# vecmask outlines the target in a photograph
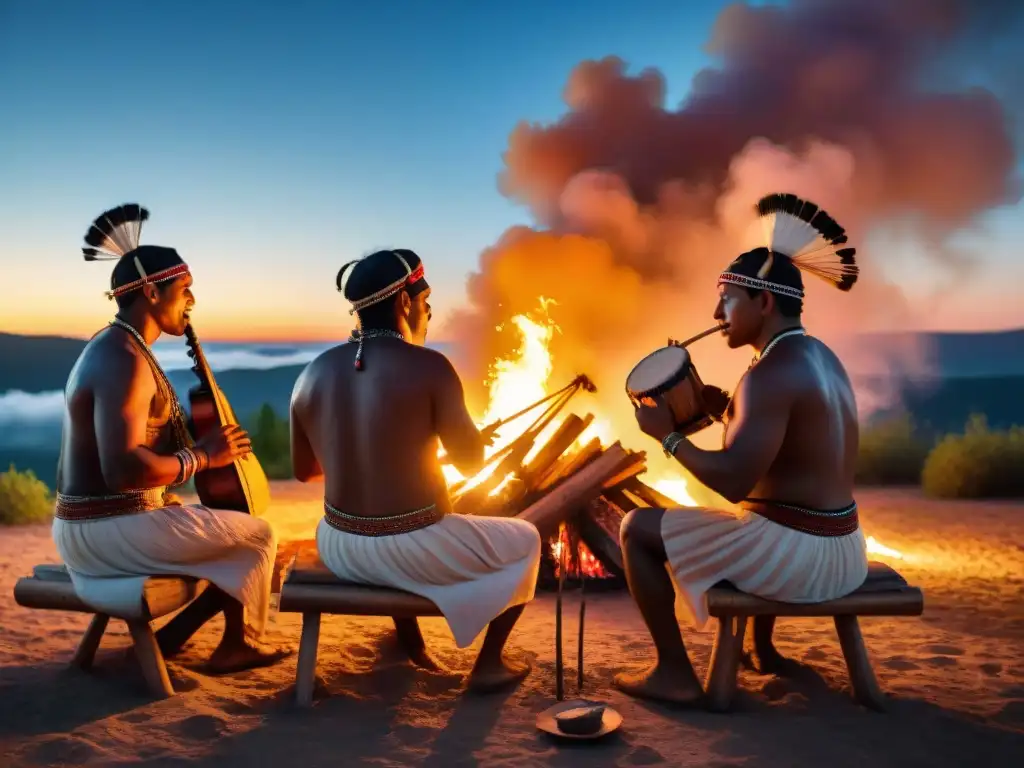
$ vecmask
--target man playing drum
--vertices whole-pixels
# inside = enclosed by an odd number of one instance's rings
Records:
[[[706,591],[723,579],[745,592],[782,602],[811,603],[838,598],[860,587],[867,575],[866,549],[853,496],[854,471],[858,445],[857,412],[851,382],[835,353],[801,327],[804,270],[848,292],[859,274],[843,229],[815,205],[790,195],[771,195],[761,200],[757,208],[766,234],[765,245],[740,255],[719,277],[719,300],[714,313],[731,347],[753,346],[755,359],[720,414],[725,426],[722,450],[701,450],[677,430],[670,408],[661,397],[638,404],[636,422],[699,481],[742,509],[741,515],[701,508],[636,509],[624,519],[621,534],[628,584],[656,645],[657,661],[649,670],[616,676],[616,686],[632,695],[681,703],[697,703],[704,693],[686,652],[672,604],[700,629],[708,622]],[[761,672],[782,672],[787,665],[772,643],[773,618],[755,622],[755,660]]]
[[[477,430],[466,409],[461,381],[447,357],[424,346],[430,313],[430,291],[419,256],[408,249],[379,251],[342,267],[336,283],[359,317],[359,328],[351,340],[324,353],[308,365],[295,384],[291,408],[292,459],[296,478],[306,482],[322,478],[325,484],[324,516],[317,530],[318,551],[324,564],[343,581],[391,587],[422,596],[439,606],[459,648],[466,647],[487,627],[487,632],[470,678],[470,687],[480,692],[501,687],[526,677],[530,666],[503,657],[505,643],[524,607],[534,597],[541,547],[538,530],[527,521],[453,514],[438,454],[439,440],[456,468],[469,477],[482,468],[486,438]],[[395,620],[414,661],[430,667],[415,620]]]

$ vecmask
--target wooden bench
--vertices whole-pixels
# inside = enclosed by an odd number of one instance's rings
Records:
[[[72,666],[85,670],[91,666],[111,616],[126,621],[134,646],[134,650],[148,687],[155,697],[164,698],[175,695],[164,660],[151,625],[152,621],[169,614],[187,605],[206,588],[207,582],[186,577],[151,577],[142,582],[137,602],[133,599],[133,608],[118,615],[101,613],[83,601],[75,591],[69,573],[63,565],[45,564],[34,567],[32,576],[19,579],[14,588],[14,596],[17,604],[28,608],[71,611],[94,614],[71,662]]]
[[[858,623],[858,616],[920,616],[923,612],[923,595],[920,589],[910,586],[900,574],[884,563],[871,562],[865,583],[852,593],[839,599],[816,604],[792,604],[770,601],[744,593],[723,582],[710,590],[708,597],[710,615],[719,621],[706,687],[709,707],[717,712],[729,709],[737,683],[737,673],[743,651],[743,639],[748,617],[762,616],[791,617],[833,617],[856,701],[879,712],[883,709],[884,697],[878,686]]]
[[[349,583],[339,580],[321,561],[315,548],[301,550],[289,568],[280,593],[279,612],[302,613],[302,628],[296,675],[296,700],[299,706],[311,707],[314,689],[321,617],[324,614],[392,617],[395,621],[399,641],[410,655],[423,650],[423,640],[416,622],[417,617],[442,615],[435,604],[425,598],[400,590]]]

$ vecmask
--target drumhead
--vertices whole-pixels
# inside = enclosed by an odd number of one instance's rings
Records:
[[[627,392],[635,397],[655,396],[675,385],[687,375],[690,365],[690,355],[684,347],[668,346],[655,351],[640,361],[627,376],[626,385]]]

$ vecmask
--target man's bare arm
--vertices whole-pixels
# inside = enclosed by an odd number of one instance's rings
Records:
[[[103,479],[108,488],[114,493],[170,485],[178,476],[182,467],[177,457],[161,455],[147,447],[147,423],[156,386],[149,364],[140,356],[126,349],[114,349],[105,364],[103,376],[99,377],[94,392],[94,425]]]
[[[792,392],[785,378],[785,370],[771,370],[751,371],[740,385],[735,398],[735,412],[729,424],[727,443],[722,450],[708,451],[696,447],[688,440],[684,439],[675,450],[674,457],[694,475],[696,479],[733,503],[742,502],[768,471],[779,452],[785,436],[792,404]]]
[[[466,408],[463,385],[455,369],[446,358],[441,357],[437,364],[436,385],[433,400],[435,425],[443,447],[455,468],[465,476],[473,476],[483,467],[485,454],[485,442]]]
[[[322,480],[324,475],[322,467],[317,459],[307,436],[302,426],[300,415],[301,403],[305,399],[308,386],[307,379],[307,368],[299,376],[294,387],[290,403],[290,452],[293,471],[294,476],[301,482],[309,482]]]

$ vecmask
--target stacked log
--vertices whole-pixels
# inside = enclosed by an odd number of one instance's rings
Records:
[[[453,507],[457,513],[508,517],[515,516],[533,523],[550,546],[563,525],[571,527],[570,540],[580,542],[599,561],[607,575],[617,583],[623,583],[624,567],[619,541],[619,528],[626,513],[640,506],[675,506],[674,502],[643,483],[639,477],[646,469],[646,453],[627,450],[618,442],[604,447],[598,437],[581,443],[580,439],[593,420],[593,416],[569,414],[538,449],[531,441],[529,449],[510,452],[495,471],[483,482],[455,495]],[[550,557],[547,568],[553,578],[557,569]]]

